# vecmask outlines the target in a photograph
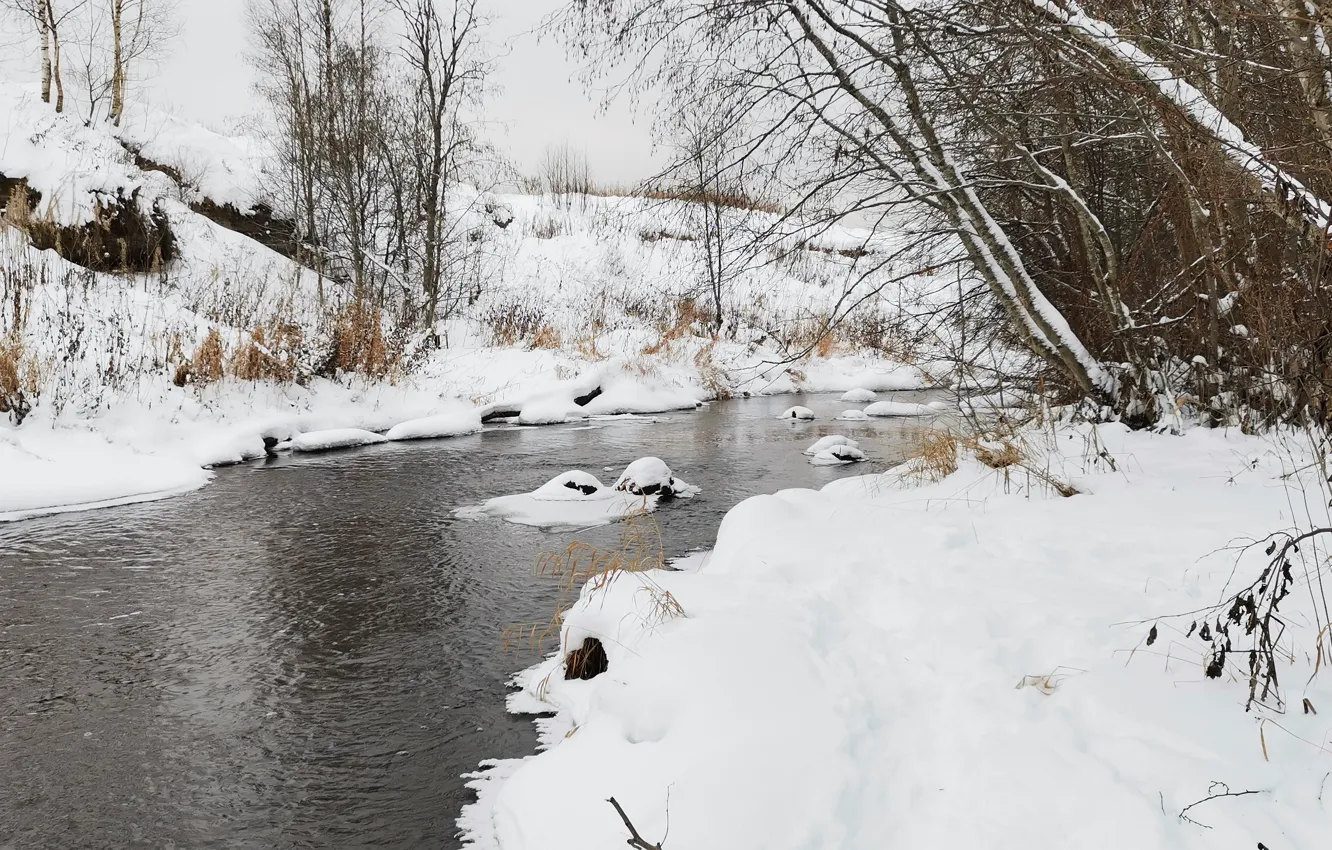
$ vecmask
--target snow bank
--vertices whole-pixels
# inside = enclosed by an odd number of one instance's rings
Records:
[[[1200,642],[1185,636],[1188,620],[1161,620],[1155,645],[1143,643],[1153,617],[1199,609],[1218,600],[1237,568],[1231,543],[1290,526],[1290,492],[1281,475],[1308,462],[1271,443],[1233,433],[1194,431],[1180,439],[1108,427],[1067,429],[1051,442],[1040,462],[1083,492],[1064,499],[971,461],[940,483],[910,489],[900,474],[875,475],[749,499],[726,514],[713,552],[693,571],[628,575],[585,593],[565,618],[562,653],[597,635],[608,654],[608,671],[588,681],[565,681],[561,652],[522,674],[510,708],[555,713],[538,724],[544,751],[528,759],[502,762],[474,782],[481,796],[459,821],[473,846],[551,850],[622,847],[627,831],[605,799],[615,796],[646,840],[676,846],[699,850],[902,847],[1019,850],[1040,846],[1205,850],[1222,837],[1232,846],[1319,847],[1327,835],[1328,724],[1325,716],[1300,713],[1299,699],[1332,706],[1332,679],[1324,673],[1306,686],[1314,659],[1300,656],[1285,675],[1292,711],[1245,713],[1246,661],[1236,661],[1234,678],[1205,679]],[[1264,562],[1260,546],[1241,558],[1241,573],[1254,578]],[[1179,817],[1187,806],[1225,789],[1257,793],[1211,801]],[[667,591],[684,616],[660,604]],[[1300,646],[1309,647],[1310,629],[1300,625]],[[1309,509],[1327,513],[1316,494]]]
[[[940,411],[926,404],[889,401],[881,401],[868,405],[863,412],[869,417],[913,417],[937,415]]]
[[[410,420],[401,423],[388,430],[384,437],[391,441],[454,437],[479,432],[482,427],[480,410],[469,409]]]
[[[803,387],[806,391],[848,393],[854,390],[864,390],[880,392],[924,390],[940,385],[946,373],[943,369],[923,368],[912,365],[888,365],[865,356],[835,356],[812,361],[803,368],[804,376]]]
[[[856,409],[848,409],[839,414],[836,418],[842,421],[868,421],[870,417],[866,412]]]
[[[844,393],[840,398],[841,401],[849,403],[865,403],[875,401],[877,397],[877,393],[872,390],[861,388],[855,388]]]
[[[46,514],[103,507],[164,498],[203,487],[213,476],[185,457],[144,455],[85,430],[19,432],[0,429],[0,521],[10,521]]]
[[[806,421],[814,420],[816,418],[814,413],[810,408],[802,406],[793,406],[784,411],[778,418]]]
[[[296,452],[312,452],[353,447],[386,442],[387,438],[383,435],[357,428],[344,428],[308,432],[297,435],[291,441],[290,447]]]

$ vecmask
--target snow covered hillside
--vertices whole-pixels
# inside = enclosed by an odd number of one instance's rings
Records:
[[[590,582],[562,627],[562,652],[520,675],[510,710],[536,713],[545,751],[526,759],[493,763],[473,781],[480,797],[459,822],[475,848],[597,850],[622,846],[630,832],[607,800],[614,797],[646,843],[689,848],[1126,848],[1313,847],[1324,841],[1332,824],[1332,730],[1326,717],[1332,686],[1316,672],[1317,588],[1296,563],[1280,675],[1285,697],[1245,712],[1251,666],[1240,629],[1221,636],[1226,600],[1262,571],[1267,535],[1326,512],[1317,495],[1306,505],[1300,487],[1322,493],[1300,442],[1197,429],[1180,436],[1132,433],[1121,426],[1066,426],[1008,449],[980,444],[945,463],[937,453],[889,473],[747,499],[728,513],[711,552],[666,570]],[[565,656],[592,638],[605,650],[606,670],[590,678],[566,677]],[[1216,656],[1199,636],[1235,647],[1213,680],[1203,673]]]
[[[0,148],[0,170],[9,188],[0,236],[0,277],[4,304],[0,329],[0,458],[11,472],[0,483],[0,518],[175,492],[208,480],[200,468],[263,454],[264,446],[310,430],[351,427],[382,431],[406,421],[474,406],[548,423],[588,414],[574,399],[600,388],[599,412],[649,412],[687,407],[721,394],[900,389],[932,385],[944,375],[938,366],[910,366],[909,287],[900,282],[882,290],[842,338],[809,351],[841,301],[881,286],[880,276],[859,280],[864,263],[883,261],[883,276],[912,280],[912,259],[891,260],[910,235],[839,229],[790,238],[789,251],[734,258],[723,305],[729,324],[718,337],[707,330],[698,216],[688,202],[620,197],[495,195],[461,187],[454,193],[459,242],[468,249],[457,273],[457,309],[434,330],[442,347],[429,346],[429,334],[398,329],[388,316],[355,314],[342,286],[233,229],[267,221],[265,151],[260,143],[218,135],[163,115],[132,114],[119,134],[53,112],[30,93],[0,85],[0,109],[9,120]],[[352,330],[367,336],[373,356],[358,349],[357,369],[339,366]],[[777,216],[759,211],[731,212],[736,228],[776,227]],[[39,473],[50,483],[38,491],[19,482]],[[101,459],[89,466],[89,444]]]

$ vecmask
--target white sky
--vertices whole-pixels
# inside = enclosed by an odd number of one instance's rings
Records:
[[[589,97],[582,84],[573,79],[578,69],[565,58],[563,48],[548,37],[539,41],[532,31],[545,15],[559,8],[565,0],[482,0],[494,22],[488,34],[496,60],[495,81],[500,90],[491,100],[484,117],[491,123],[490,137],[526,173],[534,173],[547,146],[565,141],[586,151],[597,179],[610,183],[633,183],[655,173],[648,115],[633,115],[627,105],[619,102],[606,114],[600,114],[596,97]],[[150,99],[183,117],[223,129],[252,111],[252,72],[243,58],[247,49],[245,18],[246,0],[177,0],[180,30],[150,89]]]

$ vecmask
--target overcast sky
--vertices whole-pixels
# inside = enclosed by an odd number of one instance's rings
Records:
[[[578,68],[566,61],[563,49],[549,38],[539,40],[532,31],[545,15],[559,8],[565,0],[481,0],[494,20],[489,35],[496,57],[496,82],[501,91],[490,101],[485,117],[492,123],[491,137],[527,173],[534,173],[547,145],[567,141],[586,151],[598,180],[615,183],[633,183],[655,172],[648,116],[634,116],[626,104],[617,104],[606,114],[599,114],[598,97],[590,97],[574,78]],[[151,89],[151,98],[181,115],[222,129],[253,110],[252,73],[244,60],[247,36],[244,13],[248,0],[177,0],[180,31]]]

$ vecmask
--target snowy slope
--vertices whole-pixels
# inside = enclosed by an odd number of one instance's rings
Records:
[[[474,782],[480,797],[459,822],[474,847],[597,850],[623,846],[629,834],[606,799],[615,796],[647,841],[689,848],[1109,848],[1313,847],[1328,835],[1332,729],[1326,716],[1300,713],[1304,697],[1321,710],[1332,704],[1332,679],[1314,679],[1308,593],[1287,613],[1298,656],[1283,674],[1290,711],[1244,711],[1248,675],[1241,661],[1219,681],[1204,678],[1200,642],[1184,637],[1189,618],[1159,621],[1160,639],[1150,648],[1143,641],[1155,618],[1217,603],[1236,565],[1236,538],[1258,538],[1291,524],[1291,498],[1302,498],[1278,477],[1302,463],[1299,450],[1236,434],[1195,430],[1182,437],[1136,434],[1111,426],[1062,430],[1041,462],[1084,492],[1068,499],[971,461],[941,483],[916,488],[894,473],[748,499],[726,515],[714,550],[690,570],[621,577],[605,591],[587,590],[565,622],[566,649],[598,636],[610,658],[607,672],[588,681],[565,681],[558,656],[520,675],[512,710],[557,712],[538,723],[546,751],[526,760],[499,762]],[[1239,558],[1241,575],[1256,576],[1264,562],[1260,547]],[[667,590],[685,611],[673,617],[652,600]],[[1186,807],[1225,791],[1243,793]]]
[[[154,274],[97,274],[28,245],[21,231],[0,224],[0,256],[5,302],[23,309],[0,311],[0,338],[36,382],[35,405],[19,429],[0,419],[0,433],[11,446],[47,463],[62,462],[60,434],[67,434],[72,458],[88,434],[113,448],[174,464],[170,475],[134,478],[131,464],[109,464],[85,486],[73,475],[62,495],[25,487],[18,476],[0,476],[0,514],[174,492],[180,483],[200,481],[199,468],[259,455],[266,437],[284,440],[304,431],[345,428],[381,429],[474,406],[521,411],[526,422],[553,422],[596,414],[686,409],[718,394],[901,389],[932,385],[944,372],[936,367],[901,364],[849,340],[817,356],[801,356],[869,259],[880,260],[911,243],[911,235],[832,228],[809,234],[765,211],[728,211],[734,230],[779,229],[789,250],[746,255],[732,238],[724,336],[710,335],[698,208],[679,201],[624,197],[493,195],[458,186],[451,201],[469,254],[458,310],[437,328],[444,348],[426,349],[422,333],[406,341],[403,359],[383,380],[344,375],[335,381],[309,377],[328,356],[337,315],[348,296],[338,284],[195,212],[191,204],[204,199],[242,209],[269,200],[265,145],[139,108],[117,132],[56,114],[23,89],[0,84],[0,109],[8,118],[0,149],[0,173],[26,180],[43,195],[35,216],[74,226],[88,220],[98,197],[136,198],[141,210],[159,209],[175,237],[176,257]],[[257,341],[268,351],[277,329],[285,329],[295,383],[235,379],[237,359]],[[902,324],[915,295],[902,283],[885,289],[863,313],[875,328]],[[211,337],[218,341],[222,380],[177,386]],[[134,151],[183,175],[183,181],[135,165]],[[911,280],[911,261],[904,259],[883,273]],[[604,394],[585,408],[572,400],[597,386]]]

